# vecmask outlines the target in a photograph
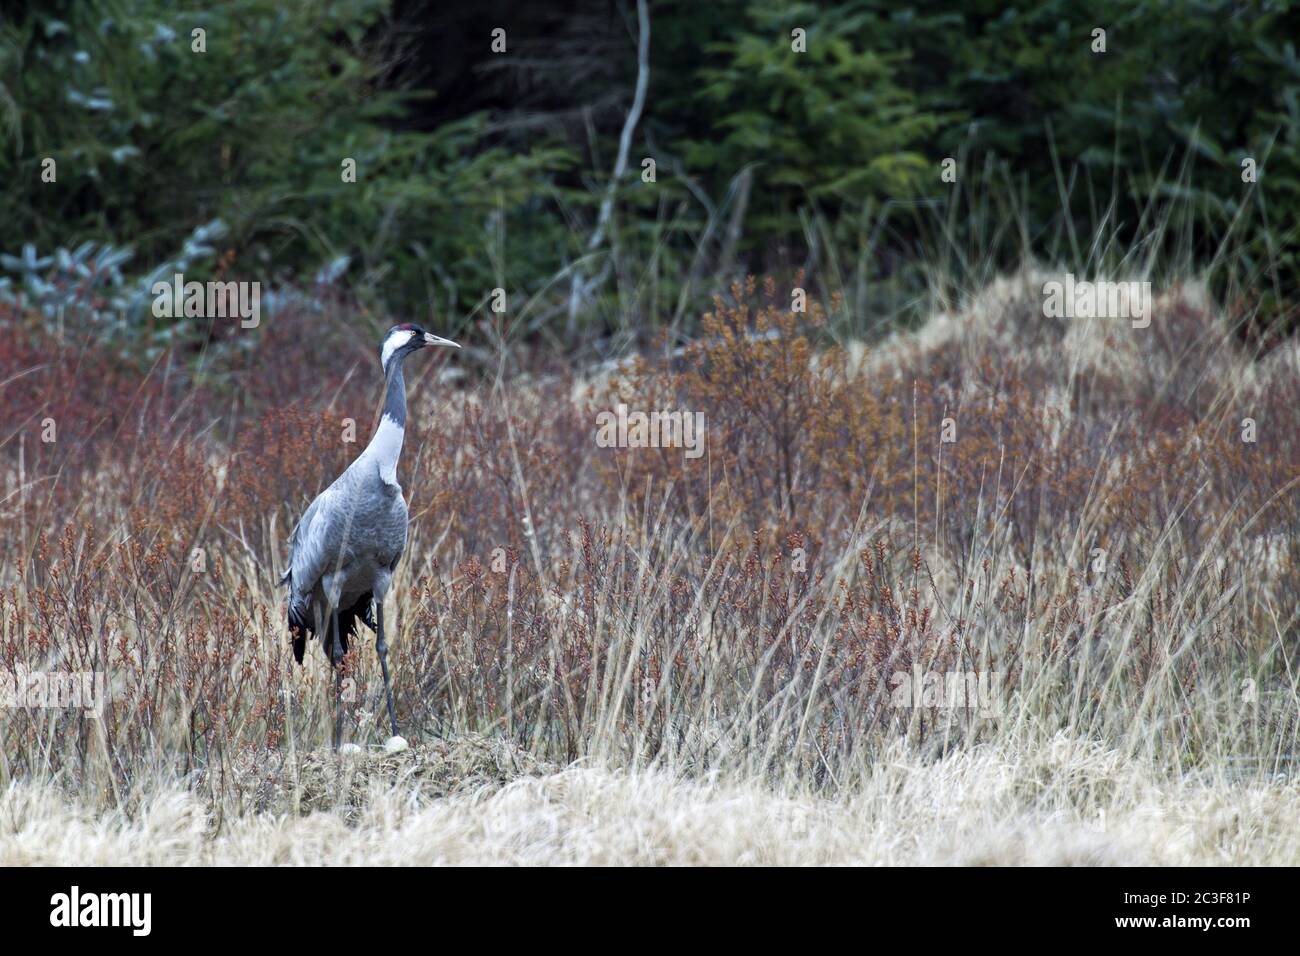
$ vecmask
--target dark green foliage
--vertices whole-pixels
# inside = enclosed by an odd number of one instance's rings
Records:
[[[918,194],[931,166],[919,148],[934,134],[941,117],[918,106],[915,96],[896,82],[895,71],[905,55],[881,50],[872,43],[871,16],[804,5],[763,2],[750,5],[741,31],[734,38],[705,47],[709,55],[695,73],[697,83],[682,103],[701,127],[712,121],[711,137],[685,140],[682,151],[689,169],[720,180],[753,163],[762,189],[748,224],[758,236],[779,234],[789,228],[799,207],[812,199],[838,209],[838,204]],[[805,30],[806,51],[795,52],[792,30]]]
[[[564,160],[561,151],[539,147],[515,154],[483,147],[484,115],[467,115],[426,134],[396,132],[388,125],[408,107],[401,94],[376,88],[377,63],[364,45],[388,6],[376,0],[304,4],[243,0],[193,12],[156,0],[96,1],[36,5],[0,32],[0,180],[0,250],[32,243],[44,254],[90,237],[133,247],[140,266],[170,258],[196,226],[218,218],[229,226],[227,265],[237,277],[266,280],[308,278],[327,260],[350,253],[369,283],[383,282],[389,303],[413,309],[435,299],[442,309],[472,307],[490,276],[483,223],[501,210],[516,211],[544,193],[547,176]],[[42,159],[56,160],[58,184],[41,183]],[[193,52],[191,30],[206,30],[206,52]],[[341,162],[356,160],[356,183],[343,182]],[[427,280],[444,273],[455,280],[433,288]]]
[[[1246,3],[1239,0],[1169,0],[1165,2],[1102,2],[1084,6],[1064,0],[954,4],[952,14],[925,23],[908,14],[893,14],[886,40],[912,52],[904,79],[933,108],[961,108],[970,122],[947,127],[936,145],[948,156],[964,152],[973,162],[992,152],[1027,186],[1029,229],[1032,234],[1052,224],[1075,233],[1054,250],[1062,264],[1087,258],[1084,246],[1099,229],[1126,251],[1149,236],[1156,209],[1174,207],[1177,221],[1165,252],[1176,267],[1217,261],[1216,286],[1248,290],[1264,312],[1293,310],[1300,299],[1300,232],[1300,66],[1292,40],[1300,34],[1300,8],[1289,2]],[[1258,185],[1243,183],[1241,163],[1252,156],[1260,170]],[[1106,53],[1092,51],[1092,30],[1106,29]]]
[[[238,0],[192,11],[157,0],[58,1],[12,6],[0,31],[0,251],[16,255],[29,242],[42,257],[87,241],[134,249],[134,275],[171,260],[197,227],[218,220],[230,227],[215,267],[235,276],[305,284],[323,263],[350,256],[347,283],[367,303],[397,311],[467,316],[499,285],[533,309],[515,328],[558,328],[570,282],[563,271],[585,255],[584,275],[605,277],[580,320],[613,327],[679,319],[737,272],[812,267],[815,281],[852,292],[900,281],[909,299],[924,279],[912,263],[946,257],[1008,269],[1028,257],[1071,268],[1174,273],[1206,267],[1223,300],[1282,329],[1300,297],[1300,191],[1300,8],[1288,0],[1100,0],[938,0],[917,5],[868,0],[815,3],[745,0],[652,2],[651,89],[601,247],[587,250],[635,78],[636,16],[632,0],[513,13],[503,4],[439,8],[382,0],[305,3]],[[428,59],[447,47],[455,30],[455,97],[446,97],[447,64]],[[486,30],[497,21],[511,34],[508,55],[492,55]],[[43,158],[58,161],[58,188],[40,183]],[[642,157],[657,159],[657,183],[639,182]],[[958,159],[959,185],[939,179],[944,158]],[[340,181],[342,158],[357,160],[357,183]],[[193,28],[207,30],[207,53],[190,52]],[[1242,182],[1243,158],[1257,161],[1259,184]],[[791,50],[792,29],[806,30],[807,53]],[[1106,53],[1091,49],[1093,29],[1106,29]],[[966,288],[980,277],[958,269],[953,282]],[[880,308],[864,291],[856,311]]]

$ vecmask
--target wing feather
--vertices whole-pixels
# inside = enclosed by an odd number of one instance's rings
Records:
[[[294,592],[304,596],[309,595],[331,567],[347,563],[348,558],[345,534],[349,519],[343,497],[337,486],[331,486],[319,495],[311,504],[296,527],[291,540],[290,567],[288,573]]]

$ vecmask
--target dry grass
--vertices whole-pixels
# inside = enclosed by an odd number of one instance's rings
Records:
[[[343,441],[349,418],[365,443],[377,381],[368,353],[321,374],[344,384],[335,394],[276,358],[313,317],[276,317],[248,365],[191,378],[164,364],[143,375],[18,324],[0,330],[6,415],[0,495],[0,671],[92,671],[106,676],[114,697],[98,721],[69,710],[10,708],[0,726],[0,862],[1300,862],[1294,833],[1300,700],[1294,655],[1300,628],[1300,346],[1286,342],[1266,356],[1248,355],[1195,286],[1167,291],[1146,330],[1043,319],[1034,275],[1000,281],[958,313],[874,347],[828,340],[819,306],[792,314],[778,289],[744,286],[707,316],[700,342],[591,380],[560,368],[476,380],[458,389],[417,381],[402,473],[412,507],[411,539],[388,608],[399,715],[414,749],[384,756],[379,675],[367,633],[349,658],[348,734],[369,751],[343,764],[316,749],[328,736],[328,670],[319,653],[294,669],[275,580],[289,521],[359,448]],[[708,453],[595,447],[595,412],[621,400],[637,408],[702,410],[708,418]],[[896,696],[899,678],[983,673],[987,697]],[[38,440],[45,417],[57,421],[58,442]],[[1257,442],[1241,441],[1243,418],[1256,421]],[[956,442],[940,441],[945,417],[956,423]]]
[[[434,740],[394,754],[378,748],[337,754],[328,749],[290,755],[277,751],[243,752],[235,766],[200,778],[196,791],[208,793],[213,817],[220,816],[230,803],[240,812],[306,814],[321,811],[338,813],[352,820],[385,790],[395,790],[422,802],[457,794],[488,794],[520,778],[555,772],[559,769],[500,738],[466,735],[449,740]]]
[[[756,783],[723,779],[687,781],[661,771],[639,773],[583,767],[499,780],[500,748],[473,738],[397,755],[366,755],[342,761],[318,752],[304,758],[303,800],[336,788],[335,774],[351,780],[349,808],[301,814],[269,810],[219,816],[191,789],[153,791],[128,817],[67,802],[50,788],[18,783],[0,797],[0,865],[293,865],[297,864],[440,865],[721,865],[725,864],[1000,865],[1294,865],[1300,858],[1300,836],[1293,824],[1300,809],[1300,786],[1227,784],[1223,781],[1158,782],[1147,769],[1091,742],[1059,736],[1027,754],[987,745],[928,762],[901,745],[886,754],[853,794],[835,797],[781,795]],[[264,785],[255,773],[249,785]]]

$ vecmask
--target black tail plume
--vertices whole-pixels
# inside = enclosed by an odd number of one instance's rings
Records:
[[[338,615],[341,644],[345,655],[349,646],[349,638],[356,634],[356,623],[359,619],[374,631],[375,627],[372,614],[373,592],[366,592],[349,608],[340,608]],[[308,635],[315,635],[314,621],[308,607],[294,604],[291,599],[287,617],[293,640],[294,657],[299,664],[303,662]],[[332,620],[327,619],[322,643],[328,659],[333,643]]]

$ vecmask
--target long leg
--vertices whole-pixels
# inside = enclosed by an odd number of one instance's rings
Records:
[[[343,713],[342,688],[342,672],[344,655],[339,627],[338,609],[336,605],[331,609],[333,633],[333,645],[331,651],[331,663],[334,669],[335,683],[335,718],[333,740],[333,749],[338,750],[342,741]]]
[[[389,675],[387,661],[387,646],[384,625],[382,600],[375,600],[375,614],[377,638],[376,647],[381,667],[385,688],[392,736],[399,737],[399,731],[396,719],[393,695]]]

